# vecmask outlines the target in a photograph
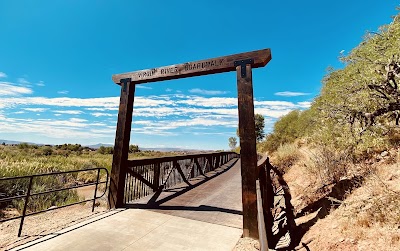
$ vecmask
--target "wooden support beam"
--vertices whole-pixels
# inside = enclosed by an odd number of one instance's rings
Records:
[[[156,190],[159,188],[157,187],[149,181],[147,180],[141,175],[129,168],[127,168],[127,172],[129,173],[137,179],[140,180],[140,181],[154,190]]]
[[[185,175],[183,171],[180,166],[180,164],[176,161],[174,161],[174,166],[178,171],[182,178],[184,182],[188,184],[190,187],[191,185],[188,180],[187,180]]]
[[[256,68],[265,66],[271,59],[271,53],[269,48],[261,50],[238,54],[227,56],[192,62],[161,67],[113,75],[112,79],[116,84],[120,84],[122,79],[130,78],[132,82],[136,84],[145,83],[168,80],[188,77],[199,76],[224,72],[235,71],[236,69],[234,62],[251,58],[253,60],[252,67]]]
[[[132,120],[133,104],[134,100],[135,86],[129,79],[122,79],[121,91],[117,127],[114,147],[112,168],[110,177],[109,204],[111,208],[117,208],[123,206],[125,180],[128,156]]]
[[[153,191],[159,190],[160,186],[159,180],[160,178],[160,163],[155,163],[154,166],[154,187]]]
[[[205,175],[202,168],[199,163],[197,158],[194,159],[194,160],[199,172],[200,172],[201,175]]]
[[[257,212],[256,187],[257,154],[256,151],[256,138],[255,131],[254,108],[252,78],[252,68],[251,63],[243,63],[241,64],[237,64],[237,77],[238,99],[239,123],[239,129],[241,153],[241,160],[242,190],[243,218],[243,236],[258,239]]]
[[[186,177],[187,181],[188,180],[194,176],[194,164],[195,166],[194,160],[192,160],[189,166],[188,171]]]

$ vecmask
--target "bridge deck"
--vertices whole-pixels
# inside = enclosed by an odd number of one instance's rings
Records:
[[[107,214],[58,232],[32,243],[19,247],[13,250],[94,250],[98,251],[107,250],[232,250],[242,233],[240,162],[234,160],[204,177],[189,181],[193,186],[183,185],[177,186],[154,196],[150,196],[133,202],[127,206],[131,209],[114,210]]]
[[[212,223],[242,229],[242,208],[241,187],[240,164],[236,158],[212,172],[207,173],[206,177],[200,176],[189,181],[193,186],[183,183],[172,188],[162,191],[162,193],[146,197],[132,202],[128,207],[137,208],[145,208],[157,212],[190,219]]]

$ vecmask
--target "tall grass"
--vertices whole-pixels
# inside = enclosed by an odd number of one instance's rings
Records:
[[[291,144],[286,144],[279,146],[277,150],[273,153],[272,158],[273,163],[282,171],[284,172],[294,164],[298,161],[301,155],[297,146],[295,143],[289,143]]]
[[[112,164],[112,154],[107,154],[92,150],[80,147],[72,148],[79,145],[69,145],[69,149],[64,149],[59,147],[29,145],[24,143],[14,146],[0,145],[0,177],[12,177],[46,173],[59,172],[101,167],[106,168],[110,173]],[[34,179],[34,183],[32,189],[32,193],[42,192],[49,190],[63,188],[78,184],[94,182],[97,177],[97,172],[81,172],[76,173],[42,177]],[[79,196],[75,190],[67,190],[54,193],[33,197],[28,204],[28,211],[38,211],[53,206],[58,206],[79,201]],[[7,196],[12,196],[26,194],[28,187],[29,179],[22,179],[15,181],[0,181],[0,195]],[[167,153],[148,151],[131,153],[129,157],[131,159],[137,158],[158,157],[168,155],[173,155],[173,153]],[[21,211],[23,206],[23,200],[19,199],[12,202],[0,204],[0,209],[7,207],[13,207]],[[100,175],[105,176],[104,171]]]

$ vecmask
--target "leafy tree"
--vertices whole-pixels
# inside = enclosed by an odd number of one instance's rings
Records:
[[[227,140],[229,140],[229,146],[232,150],[236,148],[237,142],[237,141],[236,137],[231,137]]]
[[[25,142],[21,142],[23,143],[18,144],[18,148],[21,149],[29,149],[30,147],[31,146],[27,143]]]
[[[98,153],[103,154],[113,154],[113,149],[114,151],[113,147],[110,147],[100,146],[98,150],[97,149]]]
[[[130,145],[129,148],[129,152],[132,153],[140,152],[139,146],[137,145]]]
[[[321,91],[321,95],[316,99],[313,106],[319,111],[318,120],[320,126],[330,125],[332,135],[330,139],[333,143],[344,146],[342,143],[355,146],[361,143],[383,139],[382,135],[388,135],[392,128],[399,125],[400,115],[400,92],[399,88],[400,74],[400,17],[398,14],[391,24],[381,27],[378,32],[367,34],[362,43],[341,59],[345,67],[339,70],[331,70],[323,80],[324,85]]]
[[[48,156],[52,155],[53,151],[53,150],[51,146],[43,146],[41,149],[42,154],[46,156]]]
[[[255,123],[256,141],[258,142],[262,141],[265,136],[264,129],[265,125],[264,116],[260,114],[255,114]],[[236,133],[239,138],[240,138],[239,129],[237,129]]]
[[[255,125],[256,137],[256,141],[259,142],[263,140],[265,135],[264,133],[264,129],[265,125],[264,116],[260,114],[255,114]]]

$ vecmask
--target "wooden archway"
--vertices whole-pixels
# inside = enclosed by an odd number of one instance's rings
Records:
[[[257,167],[256,138],[255,132],[252,75],[252,68],[264,67],[271,59],[271,53],[270,49],[265,49],[256,51],[192,62],[113,75],[112,80],[121,86],[120,102],[114,149],[109,195],[110,207],[115,208],[122,207],[124,195],[125,178],[127,166],[131,129],[135,89],[134,85],[167,80],[206,75],[233,71],[237,72],[238,105],[239,119],[239,127],[241,154],[242,193],[243,213],[243,236],[258,238],[256,189]]]

